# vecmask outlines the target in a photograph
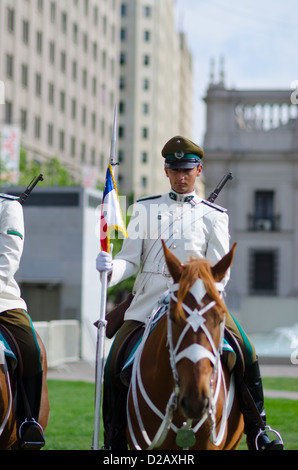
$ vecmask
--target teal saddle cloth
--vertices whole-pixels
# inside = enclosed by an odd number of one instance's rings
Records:
[[[0,331],[0,340],[3,344],[3,350],[7,361],[11,364],[13,370],[16,367],[18,362],[17,357],[5,335]]]

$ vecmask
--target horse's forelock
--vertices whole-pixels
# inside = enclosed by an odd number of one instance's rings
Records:
[[[198,278],[202,279],[203,283],[204,283],[207,294],[221,307],[223,311],[227,312],[227,309],[218,292],[216,288],[213,276],[212,277],[211,265],[209,261],[205,259],[197,258],[192,258],[185,266],[180,279],[179,286],[177,297],[178,300],[177,305],[177,313],[181,318],[185,319],[185,315],[182,306],[182,304],[187,294],[194,283]]]

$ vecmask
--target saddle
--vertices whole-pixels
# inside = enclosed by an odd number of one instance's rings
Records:
[[[111,311],[107,313],[106,318],[107,323],[106,330],[106,334],[107,338],[111,339],[122,325],[124,322],[124,316],[126,311],[129,307],[134,297],[133,293],[129,293],[125,300],[120,303],[114,307]],[[96,327],[98,322],[96,322],[95,325]]]
[[[117,356],[115,362],[115,377],[118,378],[125,387],[129,387],[131,377],[132,363],[128,367],[124,367],[129,358],[137,347],[143,335],[144,331],[144,325],[140,324],[133,330],[130,333],[125,339],[119,348],[117,352]]]

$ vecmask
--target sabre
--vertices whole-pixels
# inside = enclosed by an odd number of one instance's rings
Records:
[[[101,404],[103,380],[104,362],[104,351],[106,331],[106,325],[107,323],[105,319],[106,311],[107,287],[108,273],[103,271],[100,275],[101,292],[99,320],[96,324],[97,328],[96,364],[95,371],[95,408],[94,427],[92,449],[97,451],[99,448],[100,419],[101,413]],[[113,131],[111,143],[110,162],[113,168],[115,164],[116,152],[117,113],[117,105],[115,105]]]

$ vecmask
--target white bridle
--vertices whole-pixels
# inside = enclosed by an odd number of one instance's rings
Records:
[[[175,346],[173,342],[172,331],[172,323],[169,312],[171,308],[167,308],[167,330],[170,361],[174,382],[174,389],[167,404],[165,414],[161,413],[151,400],[146,391],[142,381],[140,363],[144,345],[150,333],[155,314],[162,306],[157,307],[148,319],[142,341],[137,351],[133,366],[130,386],[136,415],[142,435],[149,449],[154,449],[162,444],[170,428],[177,434],[181,430],[191,431],[194,435],[201,427],[208,417],[211,422],[211,442],[216,446],[220,445],[224,437],[228,415],[227,391],[220,358],[222,352],[225,322],[221,322],[221,331],[219,349],[215,346],[212,336],[207,328],[203,316],[217,303],[213,300],[205,306],[202,301],[206,293],[203,281],[199,278],[189,291],[194,297],[200,309],[191,309],[183,302],[182,307],[188,315],[186,324]],[[198,423],[192,428],[192,420],[187,420],[180,430],[172,423],[173,413],[177,409],[180,390],[178,373],[176,364],[185,357],[195,363],[207,357],[213,365],[213,371],[210,382],[210,388],[209,404]],[[145,429],[140,412],[137,395],[137,386],[139,387],[142,397],[150,408],[162,421],[160,426],[152,442]],[[183,339],[191,327],[196,332],[200,327],[205,334],[211,347],[211,351],[199,344],[195,343],[180,351],[181,344]],[[222,416],[220,428],[216,435],[216,406],[222,384],[224,395]],[[141,450],[133,430],[128,405],[127,408],[127,415],[129,431],[135,448]],[[175,294],[178,290],[179,284],[173,284],[170,288],[170,298],[177,303],[177,298]],[[220,284],[216,284],[218,289],[222,289]],[[216,385],[214,390],[215,381]]]

